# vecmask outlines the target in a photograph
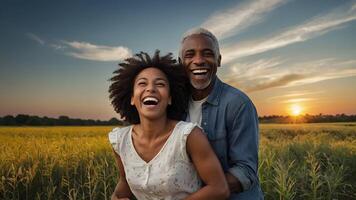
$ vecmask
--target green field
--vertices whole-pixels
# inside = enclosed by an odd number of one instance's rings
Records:
[[[111,149],[107,139],[107,134],[113,127],[0,127],[0,199],[109,199],[117,180],[118,172],[115,166]],[[337,123],[333,124],[300,124],[296,125],[264,124],[260,125],[260,155],[259,176],[266,199],[356,199],[356,123]]]

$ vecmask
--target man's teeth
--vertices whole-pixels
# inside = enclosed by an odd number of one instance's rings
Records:
[[[208,72],[208,70],[206,69],[195,69],[197,70],[192,70],[193,74],[197,75],[202,74],[204,74]]]

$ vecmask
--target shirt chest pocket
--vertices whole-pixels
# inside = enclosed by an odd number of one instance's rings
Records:
[[[227,135],[224,129],[220,131],[210,132],[208,135],[208,139],[212,147],[219,158],[220,159],[221,157],[225,156],[227,147]]]
[[[214,132],[210,132],[210,133],[208,136],[209,141],[216,155],[223,167],[224,170],[227,166],[226,164],[227,152],[228,147],[227,146],[227,135],[225,130],[219,130]]]
[[[214,142],[214,141],[225,140],[226,138],[226,131],[224,130],[220,130],[214,131],[216,130],[212,130],[208,131],[208,132],[207,136],[209,140],[209,141]]]

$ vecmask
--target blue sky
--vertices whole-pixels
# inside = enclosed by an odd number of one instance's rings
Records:
[[[356,39],[356,2],[348,0],[278,0],[222,1],[96,1],[92,0],[80,1],[38,1],[0,0],[0,115],[23,113],[56,117],[63,114],[72,117],[107,119],[116,115],[110,105],[108,94],[109,79],[121,60],[139,51],[146,51],[151,53],[156,49],[160,49],[162,53],[172,52],[177,55],[181,35],[190,28],[202,26],[216,34],[220,42],[223,66],[219,70],[218,74],[221,79],[246,92],[254,102],[260,115],[275,114],[288,114],[292,104],[298,104],[303,108],[303,112],[312,114],[325,113],[335,114],[339,113],[356,114]]]

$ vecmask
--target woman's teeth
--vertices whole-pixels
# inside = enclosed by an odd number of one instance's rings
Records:
[[[153,97],[147,97],[143,99],[143,104],[146,105],[157,105],[158,103],[158,99]]]

